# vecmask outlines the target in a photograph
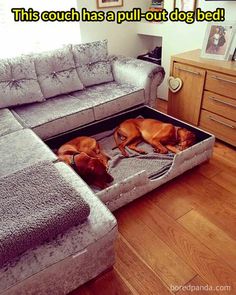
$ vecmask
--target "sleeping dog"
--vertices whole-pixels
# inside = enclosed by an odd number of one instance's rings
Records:
[[[176,127],[171,124],[152,119],[147,119],[138,118],[134,119],[129,119],[121,123],[116,129],[114,133],[114,138],[117,146],[125,157],[129,156],[125,149],[126,146],[135,151],[141,154],[147,153],[143,150],[137,148],[137,145],[143,141],[147,142],[153,147],[155,152],[161,153],[163,154],[168,152],[168,150],[177,153],[191,146],[196,142],[196,138],[195,134],[188,130],[184,128]],[[121,142],[119,142],[119,134],[122,138]]]
[[[74,139],[62,145],[57,152],[59,159],[60,159],[69,165],[83,178],[85,182],[89,184],[97,187],[103,189],[107,187],[107,184],[112,182],[113,178],[107,171],[108,162],[109,158],[105,153],[101,151],[99,145],[95,139],[91,137],[82,136]]]

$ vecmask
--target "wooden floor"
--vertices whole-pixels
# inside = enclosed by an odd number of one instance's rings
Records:
[[[75,291],[72,295],[89,295],[94,294],[98,295],[133,294],[175,294],[179,295],[188,294],[236,294],[236,149],[216,141],[213,158],[209,161],[177,178],[134,202],[118,210],[114,214],[118,220],[119,234],[116,244],[116,262],[113,270],[109,271]],[[207,291],[207,284],[211,288],[221,288],[221,291]],[[166,104],[160,101],[158,107],[165,111]],[[186,286],[186,290],[177,290],[179,286]],[[190,288],[195,289],[192,293]],[[200,287],[204,291],[199,291]]]

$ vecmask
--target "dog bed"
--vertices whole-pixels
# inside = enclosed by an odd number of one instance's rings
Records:
[[[174,158],[174,154],[170,152],[168,154],[164,154],[154,153],[152,147],[148,144],[144,142],[140,143],[138,147],[144,150],[148,154],[142,155],[128,148],[125,149],[129,152],[129,157],[124,157],[121,153],[119,149],[115,147],[115,143],[113,135],[115,130],[100,133],[93,136],[97,141],[104,152],[111,158],[109,161],[109,173],[113,176],[114,180],[112,184],[108,184],[111,186],[122,181],[123,180],[127,179],[130,175],[134,175],[144,170],[146,171],[149,178],[154,179],[159,177],[169,170],[172,164]]]
[[[109,164],[110,168],[110,172],[114,178],[114,182],[104,190],[96,191],[97,196],[104,202],[111,211],[115,210],[124,205],[154,189],[177,176],[207,160],[212,156],[213,148],[215,140],[214,136],[191,125],[167,115],[147,106],[141,106],[108,118],[60,135],[56,137],[46,141],[46,143],[52,150],[57,149],[66,142],[78,136],[91,136],[96,138],[101,144],[102,149],[106,151],[112,158]],[[181,127],[185,128],[195,133],[197,138],[197,143],[191,147],[179,153],[174,155],[170,153],[168,155],[164,155],[153,153],[149,146],[140,147],[147,149],[150,153],[146,155],[142,155],[132,152],[131,157],[127,159],[123,158],[118,149],[112,150],[115,145],[113,138],[113,129],[126,119],[139,117],[155,119]]]

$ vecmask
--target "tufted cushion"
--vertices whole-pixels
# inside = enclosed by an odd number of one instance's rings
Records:
[[[35,62],[36,72],[38,76],[38,80],[42,90],[44,98],[48,98],[67,93],[77,90],[80,90],[84,88],[80,80],[76,71],[74,62],[73,55],[69,47],[66,47],[52,51],[42,53],[35,56]]]
[[[90,86],[113,81],[113,76],[110,61],[108,60],[107,39],[102,41],[98,41],[84,44],[77,45],[73,45],[72,48],[74,56],[77,72],[84,86]]]
[[[21,57],[10,59],[4,59],[0,60],[0,108],[25,104],[35,102],[40,102],[44,100],[44,98],[37,80],[34,63],[30,57],[26,56],[21,56]]]

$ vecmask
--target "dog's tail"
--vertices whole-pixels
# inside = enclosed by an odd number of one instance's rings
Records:
[[[119,126],[115,129],[114,134],[114,138],[116,145],[116,146],[112,148],[112,150],[116,149],[119,145]]]

